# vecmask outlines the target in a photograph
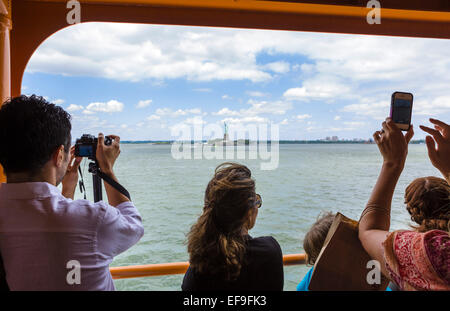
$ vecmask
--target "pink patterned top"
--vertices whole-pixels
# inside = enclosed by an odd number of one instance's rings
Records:
[[[383,244],[386,267],[392,281],[402,290],[450,290],[450,236],[448,232],[437,230],[432,230],[424,233],[420,233],[412,231],[396,231],[391,233]]]

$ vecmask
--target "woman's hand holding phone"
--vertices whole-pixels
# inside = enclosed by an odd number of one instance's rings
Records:
[[[411,125],[405,136],[390,117],[385,119],[387,120],[382,123],[383,131],[378,131],[373,134],[373,137],[383,157],[384,165],[394,166],[403,169],[406,159],[408,151],[408,144],[414,135],[413,126]]]
[[[447,124],[439,120],[433,119],[430,118],[430,122],[434,124],[434,129],[421,125],[420,128],[424,131],[431,135],[426,137],[426,142],[428,150],[428,154],[430,159],[432,163],[444,176],[450,183],[450,125]]]

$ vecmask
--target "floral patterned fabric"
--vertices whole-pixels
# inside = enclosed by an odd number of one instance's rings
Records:
[[[386,267],[392,281],[402,290],[450,290],[450,236],[448,232],[437,230],[432,230],[424,233],[420,233],[412,231],[396,231],[391,233],[384,243],[384,252]]]

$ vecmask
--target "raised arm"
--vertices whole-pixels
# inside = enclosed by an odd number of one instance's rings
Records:
[[[387,118],[382,124],[383,130],[375,132],[373,136],[383,158],[382,168],[367,205],[361,216],[359,224],[359,237],[363,246],[372,258],[380,262],[382,271],[386,275],[383,253],[383,248],[382,244],[389,233],[390,223],[391,204],[395,188],[404,166],[406,160],[408,149],[408,144],[414,134],[412,125],[408,132],[404,135],[391,119]]]
[[[430,119],[430,122],[434,124],[434,129],[424,126],[420,126],[420,128],[431,135],[426,137],[426,142],[428,150],[428,154],[430,159],[432,163],[442,174],[449,184],[450,182],[450,126],[442,121],[434,119]]]
[[[138,242],[144,233],[141,216],[136,208],[128,198],[106,182],[104,181],[105,190],[107,194],[109,205],[116,208],[107,207],[97,234],[98,243],[97,245],[99,250],[103,255],[113,257],[123,252]],[[113,170],[114,164],[120,153],[120,137],[115,135],[109,135],[113,140],[110,146],[104,145],[104,134],[99,133],[96,154],[100,169],[106,174],[114,180],[118,182]]]

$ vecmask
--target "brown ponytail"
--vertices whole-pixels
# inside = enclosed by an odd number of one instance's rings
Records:
[[[188,252],[190,256],[190,263],[191,267],[201,273],[216,274],[228,280],[236,279],[239,275],[244,261],[245,251],[245,237],[242,233],[248,219],[248,213],[255,203],[255,183],[248,168],[242,165],[234,163],[223,163],[216,168],[214,176],[207,186],[205,193],[203,213],[192,227],[188,235]]]
[[[412,220],[419,225],[412,227],[419,232],[424,232],[435,229],[446,231],[450,231],[450,187],[445,179],[434,177],[423,177],[415,180],[406,188],[405,195],[405,203]]]

